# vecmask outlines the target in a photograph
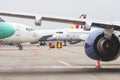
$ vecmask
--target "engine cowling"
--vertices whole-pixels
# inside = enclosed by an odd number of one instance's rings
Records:
[[[115,34],[112,34],[111,40],[104,38],[104,31],[102,30],[98,30],[96,31],[95,31],[89,35],[85,43],[85,52],[87,55],[89,57],[95,60],[107,61],[111,61],[117,59],[119,57],[120,53],[120,42],[118,38],[118,37],[115,36]]]

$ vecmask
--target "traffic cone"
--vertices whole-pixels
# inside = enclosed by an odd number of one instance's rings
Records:
[[[34,56],[36,56],[38,54],[35,50],[34,52]]]
[[[37,45],[37,47],[40,47],[40,45]]]
[[[100,61],[101,60],[97,60],[96,65],[96,69],[100,69],[101,68]]]

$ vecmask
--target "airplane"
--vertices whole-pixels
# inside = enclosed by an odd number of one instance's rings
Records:
[[[39,32],[37,32],[31,27],[26,25],[15,23],[9,22],[5,22],[1,17],[0,20],[0,44],[16,44],[19,49],[20,50],[24,49],[23,48],[21,44],[21,43],[32,42],[38,41],[42,36],[37,33]]]
[[[38,25],[40,25],[42,21],[50,21],[55,22],[64,23],[84,25],[84,30],[90,30],[92,26],[93,27],[97,27],[102,28],[101,30],[97,30],[93,32],[90,34],[89,35],[86,41],[85,42],[85,47],[84,45],[86,55],[90,58],[94,60],[107,61],[111,61],[115,60],[119,57],[120,53],[120,39],[119,41],[120,33],[119,35],[120,29],[120,22],[118,21],[109,21],[88,19],[75,19],[63,17],[49,16],[38,16],[37,14],[37,16],[33,14],[27,14],[14,12],[4,11],[0,11],[0,15],[15,17],[18,17],[31,19],[35,20],[35,24]],[[113,33],[115,30],[118,31],[118,36],[115,35],[115,33]]]
[[[39,42],[32,42],[32,44],[37,43],[41,42],[40,43],[41,46],[46,45],[47,45],[46,41],[64,41],[64,46],[66,46],[66,44],[67,40],[70,44],[75,44],[82,41],[85,41],[87,37],[92,31],[97,30],[94,28],[90,31],[85,31],[81,28],[77,29],[79,28],[76,29],[76,24],[73,29],[73,26],[71,30],[71,28],[61,29],[46,30],[35,30],[43,37],[39,39]]]
[[[39,40],[41,46],[47,45],[46,41],[64,41],[64,46],[66,46],[66,44],[67,40],[70,44],[75,44],[81,41],[84,41],[87,36],[89,33],[90,32],[86,31],[88,33],[86,33],[81,30],[75,30],[71,29],[67,28],[69,29],[65,29],[51,30],[38,30],[37,29],[38,33],[43,37],[39,39]],[[37,41],[36,43],[38,43]],[[34,42],[33,43],[34,45]]]
[[[81,41],[85,41],[85,39],[88,35],[90,32],[89,31],[85,31],[82,29],[71,29],[68,28],[64,29],[60,29],[46,30],[36,30],[38,33],[39,34],[43,37],[41,38],[40,38],[38,42],[31,42],[31,44],[38,43],[40,42],[40,46],[42,46],[47,45],[46,41],[64,41],[64,46],[66,46],[66,44],[67,40],[70,44],[75,44]]]
[[[48,39],[60,41],[64,41],[64,46],[66,46],[66,45],[67,40],[70,44],[74,44],[78,43],[82,41],[85,41],[89,34],[94,31],[97,30],[98,30],[98,28],[94,28],[89,31],[85,31],[81,28],[82,29],[63,29],[59,30],[54,34],[53,35],[51,38]]]
[[[71,25],[69,30],[69,28],[63,29],[58,29],[54,30],[56,29],[52,30],[38,30],[38,33],[43,36],[39,41],[41,46],[46,45],[47,45],[46,42],[47,41],[64,41],[64,46],[66,46],[67,41],[71,44],[75,44],[82,41],[86,41],[85,40],[89,33],[87,30],[86,32],[82,30],[84,26],[80,25],[74,24],[72,26]],[[86,16],[88,15],[84,14],[81,14],[79,18],[86,19]]]

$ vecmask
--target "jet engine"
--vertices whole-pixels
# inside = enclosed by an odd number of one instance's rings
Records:
[[[120,53],[120,42],[118,38],[114,33],[112,34],[111,39],[106,39],[104,36],[104,30],[98,30],[96,31],[95,31],[90,34],[85,42],[85,51],[88,57],[89,57],[95,60],[107,61],[111,61],[117,59],[119,57]]]
[[[35,25],[37,26],[41,26],[42,20],[42,16],[37,17],[39,16],[35,16]]]

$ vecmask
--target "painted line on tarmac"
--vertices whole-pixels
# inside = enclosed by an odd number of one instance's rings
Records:
[[[23,69],[76,69],[89,68],[96,68],[93,66],[16,66],[14,67],[16,69],[20,69],[18,68]],[[13,67],[14,66],[9,66],[7,67],[0,67],[0,69],[7,68],[13,68]]]
[[[67,66],[75,66],[75,65],[68,63],[64,61],[60,61],[58,62]]]
[[[0,67],[0,71],[2,69],[9,68],[13,68],[14,67],[14,69],[84,69],[85,68],[92,69],[90,68],[95,69],[95,66],[84,66],[80,65],[82,66],[11,66],[4,67]],[[115,69],[120,67],[116,67],[112,66],[113,67],[108,66],[104,66],[101,68],[105,69],[103,68],[112,69],[110,68]]]

